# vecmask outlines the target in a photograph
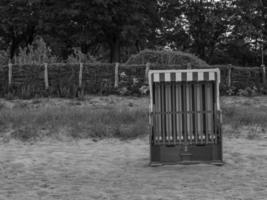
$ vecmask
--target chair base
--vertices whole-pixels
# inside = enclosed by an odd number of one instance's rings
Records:
[[[222,152],[222,145],[220,144],[209,144],[205,145],[176,145],[172,146],[162,145],[151,145],[150,152],[151,153],[150,160],[150,165],[152,166],[166,164],[194,164],[205,163],[217,165],[223,165]]]

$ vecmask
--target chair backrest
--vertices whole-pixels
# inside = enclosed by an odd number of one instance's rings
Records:
[[[151,142],[155,144],[200,144],[217,143],[218,125],[218,121],[217,116],[220,111],[219,98],[220,69],[191,69],[189,70],[150,70],[149,73],[150,99],[150,122],[152,126]]]

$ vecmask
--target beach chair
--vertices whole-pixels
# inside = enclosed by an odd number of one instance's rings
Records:
[[[222,123],[219,94],[220,74],[220,69],[190,69],[186,70],[150,70],[148,74],[149,78],[150,96],[150,125],[151,129],[150,138],[150,165],[184,163],[182,164],[201,163],[211,163],[219,165],[223,164],[222,149],[222,133],[221,129]]]

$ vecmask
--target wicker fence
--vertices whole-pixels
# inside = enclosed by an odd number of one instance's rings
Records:
[[[190,67],[189,65],[153,65],[149,64],[143,65],[133,65],[119,64],[97,63],[64,64],[25,65],[10,65],[0,68],[0,97],[5,97],[9,96],[21,98],[28,98],[45,96],[60,97],[75,97],[86,94],[108,94],[116,92],[118,87],[125,85],[131,85],[135,84],[139,87],[147,83],[147,77],[146,75],[149,69],[184,69]],[[265,67],[255,67],[251,68],[239,67],[228,65],[215,65],[214,67],[220,68],[221,72],[221,87],[234,87],[243,89],[244,88],[254,86],[259,87],[265,83],[267,79],[265,71]]]

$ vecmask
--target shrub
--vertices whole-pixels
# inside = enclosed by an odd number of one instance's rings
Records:
[[[5,67],[8,63],[8,53],[5,51],[1,50],[0,53],[0,70],[4,65]]]
[[[170,64],[176,65],[174,64],[184,65],[191,64],[192,68],[209,68],[210,66],[204,61],[200,59],[192,54],[179,51],[165,51],[167,50],[159,51],[148,50],[144,50],[139,53],[130,57],[126,63],[127,64],[145,64],[149,62],[149,63],[158,64],[165,64],[172,65]]]
[[[82,51],[76,48],[73,48],[73,54],[69,55],[67,59],[67,63],[94,63],[96,62],[96,59],[89,54],[85,54],[81,52]]]
[[[17,56],[15,56],[15,64],[21,64],[19,65],[26,64],[37,64],[50,63],[54,63],[58,61],[58,59],[57,57],[52,55],[52,50],[48,47],[43,39],[44,38],[38,37],[35,38],[32,44],[33,45],[28,45],[27,47],[23,48],[19,47],[19,52]]]

